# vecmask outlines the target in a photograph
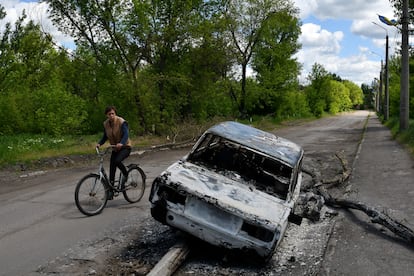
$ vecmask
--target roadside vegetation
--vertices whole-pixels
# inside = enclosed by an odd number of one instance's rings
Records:
[[[291,0],[177,1],[77,1],[43,0],[49,5],[51,17],[58,29],[74,38],[77,46],[72,49],[61,48],[40,26],[28,20],[25,11],[14,24],[6,23],[0,38],[0,166],[51,156],[89,152],[102,133],[103,109],[108,105],[116,105],[119,114],[128,121],[132,137],[139,147],[148,143],[174,141],[187,130],[189,125],[199,130],[221,118],[236,120],[255,124],[272,125],[291,120],[310,119],[359,108],[374,108],[378,87],[377,83],[359,85],[327,71],[322,65],[315,63],[305,83],[299,81],[301,66],[295,56],[301,46],[299,42],[300,28],[299,12]],[[390,66],[390,115],[398,114],[397,97],[399,79],[398,56]],[[4,8],[0,5],[0,20],[5,20]],[[414,110],[409,113],[414,117]],[[192,130],[190,136],[197,132]]]
[[[24,165],[24,167],[29,167],[38,161],[44,159],[66,156],[89,155],[95,154],[94,148],[97,142],[100,138],[100,135],[53,136],[45,134],[32,135],[26,134],[20,135],[0,135],[0,142],[0,168],[18,165]],[[148,136],[132,136],[131,139],[135,149],[145,149],[154,145],[159,145],[171,142],[165,137],[146,135]]]
[[[102,133],[91,135],[68,135],[56,136],[45,134],[0,135],[0,168],[9,166],[22,165],[29,166],[39,160],[56,157],[82,155],[90,155],[95,153],[94,148],[97,142],[101,137]],[[130,135],[135,150],[147,149],[153,146],[158,146],[166,144],[187,142],[196,140],[200,134],[210,126],[221,121],[229,120],[232,118],[215,118],[208,123],[202,124],[196,124],[193,122],[186,122],[182,124],[180,128],[175,128],[172,134],[167,136],[153,135]],[[271,117],[259,117],[241,122],[252,124],[259,128],[267,130],[272,130],[292,121],[277,122]],[[305,120],[310,120],[310,117]]]
[[[410,120],[409,127],[409,129],[402,132],[401,133],[399,129],[400,125],[399,118],[397,117],[392,117],[387,121],[383,123],[390,129],[393,136],[398,142],[407,147],[407,148],[414,157],[414,120]]]

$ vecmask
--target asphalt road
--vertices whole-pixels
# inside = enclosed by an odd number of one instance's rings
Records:
[[[363,202],[372,207],[385,212],[405,225],[414,230],[414,210],[413,206],[414,192],[414,160],[403,147],[393,140],[389,130],[381,125],[374,113],[370,115],[361,148],[354,165],[355,167],[350,182],[350,191],[349,198]],[[353,275],[357,276],[384,275],[405,276],[414,275],[414,243],[409,244],[393,234],[387,229],[380,225],[371,223],[367,216],[359,211],[342,212],[333,230],[327,249],[320,275]]]
[[[97,166],[76,167],[68,169],[49,170],[19,173],[3,172],[2,177],[0,192],[0,275],[38,275],[42,266],[65,253],[67,255],[71,248],[79,247],[83,243],[88,243],[110,239],[121,242],[119,235],[120,229],[128,227],[138,227],[142,217],[148,215],[148,188],[142,200],[135,204],[129,204],[120,196],[109,202],[101,215],[92,217],[86,217],[77,210],[74,201],[74,191],[76,183],[84,175],[97,170]],[[170,162],[183,156],[186,150],[172,151],[166,155],[160,152],[149,158],[145,156],[139,159],[133,156],[129,157],[129,162],[145,162],[143,168],[147,175],[147,184],[153,180],[153,176],[159,174]],[[99,252],[85,252],[85,259],[94,259]],[[109,249],[104,246],[100,249],[104,252]],[[16,186],[15,190],[10,191],[12,186]]]
[[[0,172],[0,275],[14,275],[67,274],[78,275],[93,274],[94,271],[82,271],[81,263],[90,262],[100,266],[115,245],[128,244],[132,236],[141,230],[153,234],[141,223],[148,219],[148,191],[153,178],[171,163],[184,155],[188,149],[183,149],[130,157],[128,161],[141,163],[147,177],[147,190],[142,201],[136,204],[128,204],[124,199],[119,197],[109,203],[101,216],[85,217],[76,209],[73,199],[73,192],[77,181],[85,174],[96,170],[95,165],[33,172]],[[359,111],[275,130],[276,134],[289,139],[303,146],[305,150],[305,165],[319,170],[327,178],[339,172],[334,154],[341,151],[354,169],[350,183],[346,186],[347,195],[384,208],[412,226],[414,221],[414,215],[411,202],[414,194],[412,184],[414,166],[411,157],[390,138],[389,131],[382,127],[373,113]],[[313,224],[305,221],[301,226],[291,226],[272,260],[273,265],[258,273],[265,275],[281,274],[306,275],[414,275],[414,249],[380,226],[373,226],[362,213],[339,211],[339,215],[334,218],[327,218],[319,223]],[[194,271],[195,264],[189,263],[181,269],[182,275]],[[206,276],[215,270],[206,270]],[[93,244],[100,244],[89,251]]]

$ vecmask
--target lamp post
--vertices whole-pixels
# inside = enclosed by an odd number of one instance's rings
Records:
[[[385,59],[385,76],[384,80],[385,88],[384,110],[383,109],[384,120],[388,120],[389,118],[389,77],[388,60],[388,56],[389,40],[388,33],[387,29],[378,24],[374,22],[372,22],[372,23],[381,28],[385,30],[386,34]]]

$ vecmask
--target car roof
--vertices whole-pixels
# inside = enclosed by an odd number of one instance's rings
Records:
[[[298,145],[286,139],[250,126],[233,121],[226,121],[218,124],[208,129],[205,133],[211,133],[222,137],[268,155],[285,162],[286,163],[293,167],[299,162],[303,155],[303,149]]]

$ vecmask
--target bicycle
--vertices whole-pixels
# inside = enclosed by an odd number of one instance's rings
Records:
[[[85,176],[77,183],[75,191],[75,203],[80,212],[88,216],[100,214],[106,206],[108,200],[111,194],[115,197],[122,193],[126,201],[130,203],[136,203],[143,197],[145,190],[145,186],[146,176],[143,170],[139,166],[138,164],[131,164],[127,165],[128,174],[126,183],[121,172],[119,172],[118,177],[113,185],[110,182],[104,167],[104,157],[113,146],[111,146],[102,151],[97,148],[95,149],[100,158],[98,173],[91,173]]]

